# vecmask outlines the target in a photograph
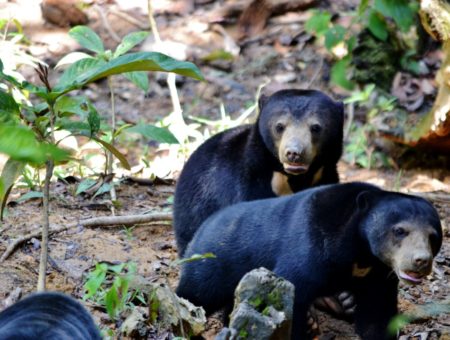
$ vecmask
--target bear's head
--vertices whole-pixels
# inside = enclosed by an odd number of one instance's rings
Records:
[[[333,100],[322,92],[313,90],[298,90],[280,90],[269,97],[262,95],[259,101],[260,112],[257,123],[260,134],[266,146],[270,151],[281,163],[285,172],[292,175],[297,175],[305,173],[314,161],[320,159],[324,162],[337,163],[342,153],[343,127],[344,116],[342,103]]]
[[[434,207],[426,200],[418,197],[390,192],[381,191],[377,192],[365,192],[359,195],[358,200],[359,209],[363,209],[365,216],[363,226],[365,237],[370,247],[371,252],[383,262],[394,270],[400,280],[409,283],[418,283],[431,272],[433,259],[440,249],[442,242],[442,230],[438,214]]]

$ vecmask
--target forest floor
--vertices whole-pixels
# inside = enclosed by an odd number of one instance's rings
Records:
[[[259,85],[268,83],[262,92],[270,93],[283,88],[313,88],[323,90],[337,99],[343,99],[348,93],[328,85],[330,64],[323,49],[317,46],[302,28],[306,17],[305,12],[291,13],[273,18],[261,35],[240,45],[240,51],[233,61],[206,62],[201,58],[218,49],[238,46],[234,40],[232,25],[225,31],[218,26],[208,24],[220,4],[215,2],[192,9],[178,9],[178,13],[163,7],[167,1],[156,1],[156,20],[163,40],[177,41],[174,58],[181,50],[199,66],[207,81],[199,82],[188,79],[180,79],[178,86],[185,117],[201,117],[216,121],[214,126],[201,126],[197,129],[205,136],[214,132],[218,125],[225,124],[221,111],[221,104],[229,119],[237,119],[253,101]],[[176,287],[179,273],[178,268],[170,265],[177,257],[174,235],[170,223],[153,223],[129,228],[108,226],[91,228],[77,227],[51,237],[47,289],[65,292],[81,299],[86,275],[98,262],[119,263],[131,261],[137,263],[138,273],[150,281],[169,282],[172,287]],[[434,162],[441,157],[427,153],[425,161],[409,160],[397,165],[393,156],[394,168],[365,170],[341,160],[339,167],[341,182],[366,181],[387,189],[422,195],[430,199],[438,210],[444,227],[444,240],[442,248],[435,260],[433,271],[422,284],[414,286],[400,285],[400,311],[421,316],[401,330],[402,339],[450,339],[450,313],[432,315],[420,312],[420,306],[450,303],[450,178],[449,163]],[[171,211],[175,184],[171,181],[156,185],[144,185],[124,180],[125,176],[148,178],[149,173],[175,181],[183,164],[183,159],[173,157],[170,150],[153,143],[128,138],[120,141],[120,150],[125,153],[133,168],[132,172],[117,171],[118,215],[127,215]],[[12,10],[23,25],[30,42],[29,51],[52,66],[65,54],[78,48],[67,35],[67,29],[57,28],[43,21],[35,1],[17,1],[0,6],[0,15]],[[150,75],[150,93],[146,95],[121,77],[115,78],[116,106],[120,119],[124,122],[154,122],[167,116],[173,110],[163,75]],[[77,184],[59,181],[55,181],[51,187],[51,224],[64,225],[85,218],[110,215],[111,202],[106,195],[94,198],[74,194]],[[36,286],[40,247],[39,240],[33,239],[24,244],[0,265],[0,304],[18,286],[24,295],[34,291]],[[17,203],[17,199],[30,190],[22,185],[12,191],[5,220],[0,227],[0,254],[12,240],[40,227],[41,200],[32,199]],[[144,1],[137,8],[135,2],[117,1],[99,4],[111,26],[120,37],[139,28],[114,12],[126,13],[145,26],[147,21]],[[319,313],[319,323],[323,339],[357,339],[350,323],[332,318],[324,313]],[[106,82],[98,82],[83,90],[106,118],[109,110],[109,96]],[[99,16],[100,11],[91,7],[87,11],[90,21],[89,26],[98,32],[109,49],[116,45]],[[99,324],[114,328],[121,323],[113,324],[105,312],[88,303],[88,307]],[[351,6],[352,1],[332,1],[332,10],[338,12]],[[73,168],[59,171],[62,178],[72,175],[80,176]],[[210,321],[211,329],[205,334],[210,339],[218,329],[217,323]],[[140,49],[149,51],[153,44],[149,39]],[[171,338],[168,333],[160,332],[156,339]],[[91,158],[86,161],[92,168],[99,159]],[[26,7],[33,14],[20,18]],[[149,167],[143,165],[142,158],[151,162]],[[78,140],[80,147],[87,141]],[[30,72],[28,77],[37,77]]]

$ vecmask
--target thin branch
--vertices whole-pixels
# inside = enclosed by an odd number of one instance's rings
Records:
[[[111,139],[111,145],[114,146],[115,144],[116,122],[115,99],[113,82],[112,81],[112,76],[107,77],[109,89],[111,96],[111,114],[112,120],[111,124],[112,128]],[[113,155],[111,151],[107,151],[108,156],[107,158],[108,162],[107,169],[107,175],[113,174]],[[113,203],[111,207],[111,211],[114,216],[115,214],[114,202],[117,200],[114,184],[112,183],[110,191],[111,199]]]
[[[118,43],[122,41],[121,40],[120,38],[115,32],[112,28],[105,14],[104,13],[102,8],[96,4],[94,4],[94,8],[96,9],[98,13],[102,23],[104,27],[108,32],[113,40]]]
[[[151,27],[147,24],[145,24],[126,13],[118,10],[115,8],[110,8],[109,11],[110,13],[115,15],[134,25],[143,30],[146,30],[150,28]]]
[[[44,188],[43,197],[43,219],[41,235],[42,240],[41,245],[41,250],[39,268],[39,273],[38,280],[37,291],[45,291],[45,286],[47,266],[48,254],[49,223],[49,190],[51,178],[53,174],[54,164],[53,160],[48,160],[46,163],[46,172]]]
[[[50,235],[68,230],[79,226],[88,227],[127,225],[143,224],[153,222],[172,221],[172,213],[156,213],[154,214],[133,215],[123,216],[104,216],[87,219],[82,220],[62,226],[55,227],[49,230],[48,234]],[[0,258],[0,263],[4,262],[15,250],[21,244],[33,238],[37,238],[41,237],[41,231],[36,231],[20,237],[10,244]]]

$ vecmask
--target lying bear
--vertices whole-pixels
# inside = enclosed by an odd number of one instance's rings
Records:
[[[336,166],[342,152],[343,126],[343,103],[336,102],[321,92],[312,90],[282,90],[267,98],[263,96],[259,101],[260,113],[255,124],[237,127],[216,135],[208,140],[194,152],[184,167],[176,187],[174,207],[174,226],[178,252],[181,258],[186,247],[203,221],[213,213],[234,203],[272,197],[295,192],[316,185],[335,183],[339,181]]]
[[[90,315],[80,303],[70,297],[60,293],[38,293],[30,296],[18,302],[0,313],[0,339],[4,340],[31,339],[60,340],[58,339],[95,340],[101,340],[99,332]]]
[[[208,314],[221,309],[231,310],[234,290],[242,277],[253,268],[264,267],[293,283],[295,287],[295,295],[292,339],[305,339],[307,330],[306,314],[314,299],[349,289],[354,295],[356,304],[355,317],[356,332],[365,340],[391,339],[386,330],[389,321],[397,312],[397,293],[398,279],[412,283],[418,283],[431,272],[432,260],[439,250],[442,242],[442,231],[438,214],[429,202],[421,198],[382,190],[372,185],[361,183],[348,183],[318,187],[292,195],[237,204],[217,212],[204,222],[187,248],[185,256],[213,252],[217,257],[184,264],[176,294],[204,307]]]

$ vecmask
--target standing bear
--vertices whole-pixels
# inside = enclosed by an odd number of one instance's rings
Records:
[[[278,91],[269,97],[262,96],[259,102],[260,113],[255,124],[246,125],[230,129],[214,136],[201,145],[192,155],[184,167],[176,187],[174,207],[174,227],[179,257],[182,257],[188,244],[203,221],[213,213],[223,208],[239,202],[273,197],[293,193],[314,186],[339,182],[336,165],[342,153],[344,112],[342,103],[335,101],[320,91],[291,89]]]

